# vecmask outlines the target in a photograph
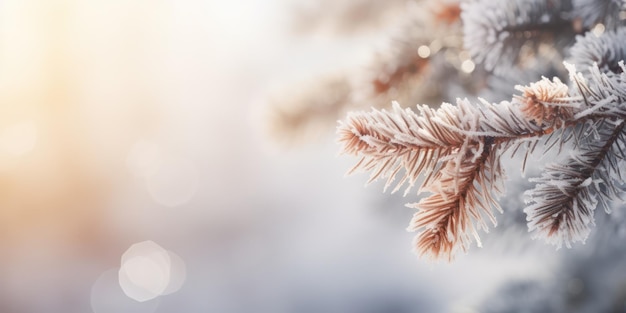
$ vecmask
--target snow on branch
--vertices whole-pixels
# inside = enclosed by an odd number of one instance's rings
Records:
[[[443,168],[436,173],[432,183],[426,186],[425,190],[433,194],[417,203],[407,206],[420,209],[414,216],[408,230],[413,231],[422,231],[415,237],[415,248],[421,254],[427,254],[435,258],[446,257],[450,260],[458,248],[465,250],[474,239],[480,244],[477,228],[488,230],[486,219],[496,226],[496,219],[492,212],[493,208],[503,212],[494,197],[494,193],[498,194],[503,191],[503,172],[499,160],[499,154],[494,151],[492,145],[488,142],[480,142],[476,144],[480,151],[463,152],[465,155],[448,160]],[[484,140],[491,140],[485,136]],[[471,155],[478,152],[480,155]]]
[[[459,112],[462,108],[444,104],[438,111],[426,106],[417,106],[418,114],[409,109],[402,110],[398,104],[394,103],[392,112],[373,109],[370,113],[358,112],[350,112],[345,122],[341,122],[338,129],[339,137],[339,142],[343,144],[345,153],[360,155],[361,159],[350,172],[359,170],[372,171],[370,182],[380,178],[387,178],[385,189],[389,187],[393,182],[400,169],[404,168],[406,172],[394,189],[394,192],[400,189],[404,183],[410,183],[405,195],[415,183],[422,172],[427,168],[435,169],[439,158],[449,157],[454,149],[464,144],[464,136],[439,121],[455,119],[459,116]]]
[[[568,59],[568,63],[574,64],[577,68],[581,70],[585,76],[589,77],[589,69],[593,68],[593,64],[596,63],[601,72],[608,74],[623,72],[619,65],[619,61],[626,60],[626,45],[623,44],[626,42],[626,28],[619,28],[614,31],[609,31],[599,36],[592,33],[588,33],[583,36],[578,36],[575,43],[570,50],[570,56]]]
[[[563,243],[569,248],[572,242],[584,241],[590,232],[594,221],[593,213],[599,201],[606,202],[606,199],[614,199],[619,196],[616,187],[626,179],[619,167],[624,160],[623,149],[625,143],[624,120],[614,121],[599,120],[593,123],[586,123],[584,128],[582,142],[564,162],[552,164],[546,167],[542,177],[530,180],[538,183],[536,187],[526,193],[532,204],[525,209],[529,223],[529,231],[535,231],[535,237],[545,237],[548,242],[560,247]],[[605,209],[610,208],[605,204]]]
[[[393,111],[352,112],[338,127],[339,139],[345,153],[359,156],[360,160],[352,171],[371,171],[370,182],[380,178],[387,178],[386,189],[398,173],[405,172],[394,191],[408,181],[410,187],[421,178],[421,185],[417,193],[428,192],[432,194],[411,206],[418,209],[409,227],[410,231],[420,231],[416,238],[415,249],[418,254],[451,259],[458,250],[465,250],[474,239],[480,244],[477,229],[487,230],[487,220],[496,225],[493,209],[501,211],[495,199],[503,190],[504,173],[500,165],[500,157],[507,151],[515,152],[525,150],[526,156],[538,146],[545,150],[569,145],[574,152],[565,161],[548,166],[542,176],[533,180],[538,185],[526,194],[531,204],[525,211],[528,216],[530,230],[558,246],[585,239],[593,222],[593,212],[597,204],[616,199],[620,195],[625,177],[622,168],[625,162],[626,79],[625,74],[611,75],[604,73],[595,65],[590,71],[592,77],[588,80],[571,65],[566,64],[574,87],[569,87],[556,78],[552,80],[545,78],[524,87],[516,87],[521,93],[509,101],[494,104],[483,100],[473,104],[466,99],[458,99],[456,106],[445,103],[437,110],[424,105],[417,107],[417,113],[394,104]]]

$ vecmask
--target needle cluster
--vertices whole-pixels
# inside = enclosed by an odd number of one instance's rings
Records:
[[[494,103],[481,99],[473,103],[466,99],[457,99],[456,105],[444,103],[437,109],[422,104],[415,109],[403,109],[396,102],[391,111],[374,109],[369,112],[352,112],[338,125],[338,139],[344,153],[357,156],[359,160],[350,172],[360,171],[371,172],[369,181],[385,179],[385,189],[392,186],[393,193],[405,186],[405,196],[417,184],[417,193],[430,193],[418,202],[408,205],[418,209],[408,229],[417,232],[414,249],[421,255],[452,259],[458,250],[465,251],[474,240],[480,245],[478,230],[487,231],[490,225],[497,226],[494,211],[502,212],[497,200],[504,192],[505,174],[501,164],[501,158],[523,153],[522,171],[534,151],[557,154],[556,162],[546,165],[541,176],[529,179],[536,186],[526,192],[528,226],[534,237],[540,237],[557,246],[586,240],[594,221],[593,214],[597,206],[609,208],[608,202],[619,199],[623,192],[626,175],[626,80],[622,42],[626,41],[624,30],[616,30],[603,35],[618,40],[610,41],[602,37],[580,37],[573,49],[573,60],[579,60],[586,50],[598,60],[580,72],[576,67],[589,65],[564,63],[569,73],[569,86],[557,78],[543,78],[526,86],[515,86],[519,93],[506,102]]]

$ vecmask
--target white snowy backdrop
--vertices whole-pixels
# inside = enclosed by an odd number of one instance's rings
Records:
[[[388,34],[379,30],[349,31],[350,27],[322,24],[349,32],[338,36],[323,27],[308,29],[298,10],[310,10],[308,17],[321,19],[314,2],[277,0],[252,1],[94,0],[1,0],[0,7],[0,174],[2,185],[0,199],[0,312],[148,312],[318,312],[322,313],[435,312],[461,313],[566,311],[562,303],[573,303],[584,312],[623,311],[626,285],[623,265],[623,249],[609,248],[595,252],[596,238],[565,252],[531,239],[525,228],[520,187],[512,183],[502,204],[508,216],[496,230],[484,237],[484,249],[473,248],[450,264],[419,259],[411,251],[412,234],[404,231],[413,212],[403,205],[408,199],[382,193],[380,183],[363,188],[364,176],[343,177],[355,160],[339,156],[332,129],[315,142],[285,149],[266,134],[266,99],[289,87],[331,71],[357,67],[370,57],[369,50]],[[118,280],[122,257],[132,245],[150,240],[170,253],[164,259],[160,249],[138,259],[124,271],[131,283]],[[134,290],[152,300],[137,302],[121,289]],[[172,287],[175,280],[181,288],[170,294],[159,294]],[[607,235],[602,242],[619,238]]]

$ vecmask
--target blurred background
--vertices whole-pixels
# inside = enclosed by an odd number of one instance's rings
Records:
[[[379,47],[386,45],[409,1],[373,1],[249,0],[229,1],[207,0],[0,0],[0,312],[98,312],[243,312],[380,313],[426,312],[479,313],[488,297],[504,287],[518,302],[533,301],[556,276],[554,268],[563,254],[529,237],[524,225],[486,235],[483,249],[474,247],[451,263],[420,260],[411,250],[412,234],[405,231],[413,212],[403,204],[416,201],[415,195],[384,194],[380,183],[364,188],[365,175],[343,176],[356,160],[339,154],[333,133],[339,113],[332,111],[331,122],[294,133],[275,120],[274,102],[294,102],[323,76],[331,84],[312,93],[320,97],[341,97],[342,73],[367,70]],[[566,288],[556,292],[576,298],[586,286],[576,275],[562,277]],[[521,195],[513,191],[504,203],[521,203]],[[519,212],[512,215],[523,222],[525,217]],[[466,74],[474,68],[465,64]]]

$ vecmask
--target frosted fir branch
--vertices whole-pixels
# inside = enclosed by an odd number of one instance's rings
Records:
[[[432,184],[428,185],[425,191],[433,192],[431,196],[423,199],[418,203],[407,206],[420,209],[414,216],[408,229],[410,231],[421,231],[415,238],[414,245],[418,253],[435,258],[445,257],[450,261],[458,249],[465,251],[473,240],[477,240],[479,247],[481,244],[477,229],[488,231],[487,219],[496,226],[496,219],[492,212],[494,208],[503,213],[494,196],[502,193],[504,188],[502,183],[504,173],[500,165],[499,155],[489,142],[478,145],[482,148],[477,159],[469,157],[455,158],[447,162],[443,168],[436,173]]]
[[[568,87],[555,77],[553,82],[543,76],[542,80],[536,83],[530,83],[529,87],[517,86],[514,88],[523,94],[519,96],[514,96],[514,99],[521,104],[521,110],[524,115],[537,125],[561,127],[568,120],[572,118],[574,109],[578,107],[578,105],[573,98],[568,97]]]
[[[419,191],[434,192],[432,196],[412,205],[421,208],[412,221],[411,229],[426,228],[416,237],[416,247],[421,254],[428,254],[434,258],[446,256],[450,260],[457,249],[467,247],[473,238],[480,240],[475,228],[487,230],[486,217],[495,224],[495,218],[491,212],[493,208],[501,211],[492,194],[502,190],[501,184],[503,172],[499,163],[498,154],[491,150],[493,138],[475,136],[470,139],[462,130],[475,131],[479,129],[480,111],[468,101],[459,100],[456,107],[445,103],[437,110],[424,106],[418,106],[419,115],[409,109],[403,110],[395,102],[393,112],[374,110],[369,113],[354,113],[349,115],[347,121],[339,126],[340,142],[344,144],[344,152],[363,156],[351,172],[358,170],[371,171],[370,182],[378,178],[387,178],[385,189],[389,187],[400,170],[404,169],[405,173],[393,191],[398,190],[406,181],[409,185],[406,194],[420,176],[424,178]]]
[[[516,138],[537,137],[558,123],[547,121],[541,124],[519,117],[523,115],[521,109],[506,102],[494,105],[484,101],[474,104],[465,99],[458,99],[456,106],[445,103],[437,110],[424,106],[417,106],[418,114],[409,109],[402,110],[396,102],[392,112],[384,110],[373,110],[368,113],[358,112],[349,114],[346,122],[341,122],[338,129],[340,142],[344,147],[343,152],[362,157],[351,171],[371,171],[370,182],[380,178],[387,178],[385,188],[389,187],[399,172],[405,170],[404,175],[393,191],[397,190],[406,182],[410,183],[407,192],[421,176],[422,182],[418,192],[426,191],[434,193],[413,206],[419,209],[410,226],[411,230],[423,229],[416,239],[416,251],[421,254],[452,259],[455,252],[460,249],[465,250],[473,239],[480,241],[476,229],[488,230],[486,219],[496,225],[492,209],[500,210],[495,197],[503,191],[502,183],[504,174],[499,162],[500,148],[507,148],[507,143]],[[560,92],[567,87],[558,81],[552,82],[546,80],[528,88],[526,95],[532,95],[536,101],[544,100],[552,105],[562,104],[559,93],[540,93],[542,84],[557,84]],[[535,89],[539,92],[533,95]]]
[[[622,72],[618,62],[626,59],[626,47],[623,42],[626,42],[626,28],[622,27],[615,30],[608,31],[599,36],[589,32],[582,36],[578,36],[575,43],[569,51],[570,55],[567,62],[575,65],[582,72],[585,77],[589,77],[590,73],[589,70],[596,64],[601,72],[610,75],[613,73],[618,74]]]
[[[617,161],[624,161],[622,147],[626,144],[624,130],[625,122],[622,120],[616,125],[602,121],[590,124],[596,134],[586,136],[585,144],[577,147],[581,150],[575,151],[565,162],[552,164],[546,167],[543,175],[539,178],[531,180],[538,183],[535,188],[525,193],[532,204],[523,211],[527,214],[529,231],[534,231],[534,238],[545,238],[550,243],[559,247],[563,244],[570,248],[572,242],[585,241],[594,223],[593,213],[599,201],[603,199],[615,199],[619,193],[616,187],[626,179],[619,167]],[[603,204],[605,208],[609,208],[608,204]]]
[[[463,136],[434,121],[450,118],[457,115],[457,108],[450,105],[445,105],[437,111],[427,106],[417,106],[419,115],[408,109],[402,110],[398,103],[394,103],[392,111],[380,110],[373,109],[370,113],[358,112],[350,112],[345,122],[341,122],[338,129],[339,141],[344,147],[343,152],[361,156],[361,160],[348,172],[351,173],[359,170],[368,171],[373,170],[369,182],[373,181],[381,177],[387,177],[385,189],[389,188],[399,171],[404,168],[406,172],[394,189],[393,193],[400,189],[403,184],[408,182],[409,186],[405,193],[413,186],[424,169],[436,167],[437,159],[451,155],[454,148],[461,146],[465,140]]]
[[[574,116],[575,120],[606,118],[614,119],[617,118],[626,118],[626,68],[623,61],[618,61],[617,65],[619,69],[619,75],[606,67],[603,73],[595,62],[587,71],[588,80],[582,72],[577,72],[577,67],[566,62],[564,63],[570,74],[570,79],[574,87],[572,93],[573,97],[580,103],[581,108]]]
[[[463,3],[461,16],[464,24],[464,47],[469,50],[474,61],[482,64],[489,71],[493,71],[497,74],[509,69],[519,62],[523,51],[537,51],[541,43],[548,42],[559,47],[567,46],[572,42],[576,31],[572,22],[567,16],[567,12],[571,9],[568,1],[548,0],[522,0],[502,1],[478,0],[478,1]]]
[[[524,87],[516,87],[521,93],[509,101],[493,104],[483,100],[473,104],[466,99],[458,99],[455,106],[445,103],[437,110],[424,106],[418,106],[418,114],[409,109],[402,110],[396,102],[393,112],[374,110],[368,113],[352,113],[338,129],[344,152],[362,157],[352,171],[371,171],[370,181],[387,177],[386,189],[399,172],[406,172],[394,191],[408,180],[410,188],[420,177],[423,181],[417,193],[430,192],[430,196],[411,206],[418,209],[408,229],[420,232],[414,241],[417,254],[452,259],[457,250],[466,250],[474,239],[480,243],[477,229],[487,230],[487,219],[495,225],[493,209],[499,209],[495,198],[503,191],[501,187],[504,177],[498,158],[505,152],[511,150],[513,154],[524,151],[524,162],[543,139],[541,149],[545,151],[568,144],[581,153],[573,155],[567,162],[549,167],[543,177],[537,179],[537,186],[528,194],[533,205],[526,210],[530,222],[529,227],[556,245],[586,239],[596,203],[604,198],[615,199],[622,191],[616,186],[626,178],[619,166],[624,163],[623,150],[626,146],[623,121],[626,117],[626,87],[624,74],[618,76],[601,73],[597,66],[589,72],[593,74],[588,81],[571,65],[566,64],[574,87],[570,88],[558,79],[543,79]]]

